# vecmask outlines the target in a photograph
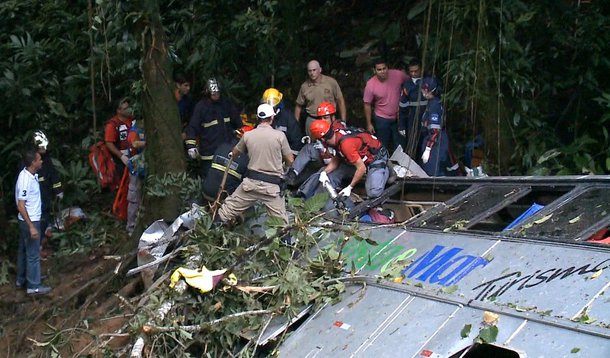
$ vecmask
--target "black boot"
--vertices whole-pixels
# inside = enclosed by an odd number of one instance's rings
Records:
[[[296,185],[296,181],[297,175],[295,171],[291,168],[290,168],[284,177],[284,180],[288,186],[294,186]]]
[[[211,225],[211,228],[216,229],[216,228],[220,228],[224,226],[225,226],[225,224],[222,220],[218,214],[215,216]]]

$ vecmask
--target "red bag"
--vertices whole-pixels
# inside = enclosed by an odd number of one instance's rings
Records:
[[[394,211],[390,209],[386,209],[380,207],[372,208],[367,212],[370,217],[372,223],[387,224],[391,224],[395,223],[395,215]]]
[[[120,183],[120,178],[115,164],[112,158],[112,154],[107,147],[104,141],[99,141],[91,146],[89,149],[89,155],[88,157],[90,165],[99,183],[102,188],[108,188],[113,191],[117,190]]]
[[[127,220],[128,212],[128,201],[127,199],[129,183],[129,173],[127,168],[125,168],[115,199],[112,210],[114,215],[119,219],[125,221]]]

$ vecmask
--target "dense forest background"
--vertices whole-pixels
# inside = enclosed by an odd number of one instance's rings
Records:
[[[522,175],[603,174],[610,171],[608,124],[610,120],[610,3],[602,1],[434,0],[404,1],[258,0],[190,1],[159,1],[173,70],[184,73],[192,80],[193,96],[197,98],[207,77],[216,76],[223,86],[224,93],[246,110],[253,109],[264,89],[272,85],[284,92],[286,104],[293,105],[299,86],[306,78],[305,64],[311,59],[319,59],[324,73],[336,77],[346,96],[350,123],[363,124],[361,92],[372,72],[371,59],[384,54],[393,68],[404,68],[411,58],[421,58],[426,72],[436,75],[443,81],[446,122],[455,155],[462,160],[465,145],[479,134],[484,139],[485,169],[491,175]],[[109,103],[127,94],[136,100],[136,115],[142,116],[142,93],[146,90],[142,75],[145,23],[140,21],[143,9],[140,2],[126,1],[9,0],[0,2],[0,89],[3,95],[0,99],[0,187],[2,228],[14,211],[13,188],[20,151],[35,129],[45,129],[51,141],[50,149],[62,173],[66,190],[65,205],[87,205],[97,187],[87,163],[87,148],[100,136],[104,122],[114,113]]]

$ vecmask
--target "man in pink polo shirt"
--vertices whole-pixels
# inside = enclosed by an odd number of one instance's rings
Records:
[[[402,143],[397,126],[397,122],[400,96],[402,83],[409,79],[408,75],[404,71],[393,69],[389,69],[385,60],[380,58],[374,62],[375,75],[368,80],[365,87],[363,99],[364,105],[364,112],[368,131],[376,136],[391,153],[398,145]],[[373,115],[372,107],[374,107],[374,118]]]

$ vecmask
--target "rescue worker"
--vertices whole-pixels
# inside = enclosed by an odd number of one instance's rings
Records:
[[[257,116],[260,122],[258,126],[253,130],[245,133],[241,139],[229,154],[232,158],[236,158],[242,153],[247,153],[250,159],[246,176],[234,192],[225,201],[219,210],[215,220],[217,222],[228,223],[258,202],[264,204],[269,214],[283,219],[284,223],[288,225],[288,218],[284,199],[281,194],[280,185],[282,181],[283,169],[282,159],[284,159],[287,165],[291,165],[293,161],[293,156],[284,133],[273,129],[272,125],[276,112],[271,105],[266,103],[259,105],[257,111]]]
[[[40,222],[44,237],[41,238],[41,242],[44,248],[47,239],[52,236],[53,211],[53,199],[62,200],[64,195],[60,176],[53,163],[52,157],[48,151],[49,142],[47,136],[42,130],[37,130],[33,136],[33,141],[37,152],[41,155],[42,161],[42,167],[37,171],[41,197],[41,210],[42,212]],[[41,257],[45,258],[48,255],[46,250],[41,249]]]
[[[402,90],[399,105],[399,116],[398,131],[403,139],[402,145],[405,152],[413,156],[418,148],[421,132],[421,120],[427,104],[427,100],[423,96],[420,89],[422,78],[422,72],[420,60],[414,59],[408,64],[408,73],[410,77],[402,85]]]
[[[124,175],[125,168],[128,163],[130,148],[127,138],[128,138],[128,133],[135,121],[133,115],[133,111],[130,105],[130,100],[127,98],[123,98],[117,101],[116,114],[106,123],[105,128],[104,140],[107,147],[112,154],[114,162],[115,162],[118,175],[120,176]]]
[[[421,91],[422,95],[428,102],[422,118],[422,123],[423,139],[420,145],[421,153],[421,168],[430,176],[443,176],[447,175],[447,167],[451,167],[451,163],[449,155],[449,144],[448,137],[443,127],[443,109],[440,98],[440,91],[438,81],[432,77],[426,77],[422,80]]]
[[[275,88],[268,88],[263,92],[261,103],[266,103],[272,106],[278,114],[275,117],[272,124],[273,128],[284,132],[294,155],[296,155],[303,146],[303,143],[301,142],[302,134],[299,124],[294,116],[293,112],[287,108],[282,100],[283,94]]]
[[[142,198],[142,187],[145,176],[145,169],[144,150],[146,146],[146,142],[144,128],[140,127],[134,123],[128,135],[128,141],[130,145],[130,157],[128,163],[129,179],[128,190],[126,198],[128,203],[126,231],[131,236],[135,227],[138,211]]]
[[[307,65],[308,79],[301,86],[296,101],[294,114],[296,119],[299,120],[302,113],[302,109],[305,108],[306,116],[305,129],[308,135],[311,122],[316,119],[315,114],[316,108],[324,101],[329,102],[338,107],[342,119],[346,120],[347,113],[345,100],[340,87],[336,80],[332,77],[322,74],[322,69],[318,60],[310,60]]]
[[[237,110],[230,101],[221,97],[220,87],[218,81],[214,78],[209,78],[206,84],[205,95],[196,105],[190,120],[189,125],[186,129],[186,138],[185,142],[188,154],[191,159],[197,159],[201,160],[200,176],[204,179],[210,167],[214,154],[219,145],[223,143],[229,143],[233,144],[236,142],[235,131],[239,130],[242,126],[241,119]],[[199,145],[196,144],[199,139]]]
[[[223,143],[218,148],[215,153],[210,169],[202,184],[202,190],[204,198],[209,201],[214,201],[221,189],[229,195],[233,193],[243,178],[247,169],[249,157],[245,154],[233,157],[231,161],[228,157],[228,153],[232,151],[233,145],[227,143]],[[225,171],[227,175],[225,183],[223,188],[221,188],[222,180],[225,175]],[[229,162],[231,162],[228,169]]]
[[[299,181],[297,177],[304,179],[302,173],[308,173],[304,170],[309,166],[314,170],[308,172],[311,174],[316,171],[321,167],[329,163],[331,158],[336,154],[334,148],[327,147],[319,140],[311,141],[311,137],[304,137],[305,142],[309,141],[299,152],[292,166],[287,173],[286,180],[288,185],[296,185]],[[322,102],[317,108],[317,118],[329,122],[333,130],[336,130],[347,127],[345,123],[342,119],[336,118],[336,110],[334,105],[329,102]]]
[[[317,120],[312,123],[310,130],[313,138],[320,139],[328,146],[335,148],[338,155],[334,156],[318,175],[318,180],[322,185],[330,181],[334,187],[340,186],[342,179],[351,178],[350,183],[339,192],[339,196],[349,197],[353,189],[360,180],[366,176],[365,185],[366,193],[369,199],[381,196],[389,177],[388,158],[388,153],[386,149],[376,137],[362,129],[348,128],[333,130],[328,122],[321,120]],[[331,173],[334,180],[330,178]]]

